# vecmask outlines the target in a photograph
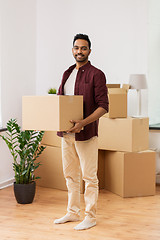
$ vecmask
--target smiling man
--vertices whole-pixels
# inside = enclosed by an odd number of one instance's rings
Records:
[[[98,180],[97,176],[98,154],[98,119],[108,111],[108,102],[106,80],[104,73],[92,65],[88,60],[88,58],[91,52],[91,43],[88,36],[84,34],[77,34],[74,38],[72,52],[75,59],[76,63],[64,72],[61,84],[59,88],[58,95],[83,95],[84,115],[83,120],[72,119],[73,127],[66,132],[59,132],[58,135],[62,137],[62,156],[64,177],[65,177],[68,190],[68,201],[67,214],[63,217],[54,221],[55,224],[60,224],[73,221],[79,221],[80,217],[80,168],[82,172],[82,177],[85,182],[85,191],[84,195],[85,203],[85,219],[74,228],[76,230],[82,230],[90,228],[96,225],[96,213],[98,194]]]

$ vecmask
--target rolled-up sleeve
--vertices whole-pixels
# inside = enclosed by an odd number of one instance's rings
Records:
[[[95,100],[97,107],[101,107],[105,109],[108,113],[109,109],[109,105],[108,94],[108,90],[106,84],[106,79],[104,73],[101,71],[99,71],[99,72],[95,74],[94,79],[94,88]]]

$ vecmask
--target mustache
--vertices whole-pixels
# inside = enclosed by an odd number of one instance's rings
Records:
[[[77,54],[74,56],[85,56],[82,54]]]

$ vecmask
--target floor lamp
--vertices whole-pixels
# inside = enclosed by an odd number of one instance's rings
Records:
[[[137,111],[137,117],[140,116],[141,116],[141,89],[147,89],[147,85],[146,76],[145,74],[131,74],[129,80],[130,88],[132,89],[136,89],[137,91],[138,106]]]

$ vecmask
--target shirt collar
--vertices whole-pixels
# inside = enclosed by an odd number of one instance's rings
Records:
[[[83,71],[89,68],[91,64],[91,63],[89,60],[86,64],[79,68],[79,70]],[[72,65],[71,68],[70,66],[68,70],[70,71],[74,71],[73,70],[76,66],[76,64]]]
[[[91,64],[89,60],[86,64],[79,68],[79,70],[83,70],[83,71],[89,68]]]

